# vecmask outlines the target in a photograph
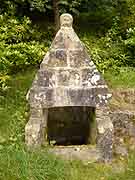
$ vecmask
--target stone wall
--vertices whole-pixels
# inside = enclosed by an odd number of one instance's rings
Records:
[[[114,98],[115,98],[121,101],[121,100],[126,103],[134,105],[135,103],[135,89],[130,88],[126,89],[122,89],[118,88],[112,91]]]
[[[114,126],[114,150],[115,154],[121,155],[123,156],[128,154],[128,150],[133,150],[135,147],[135,112],[127,111],[118,111],[120,110],[116,111],[110,112],[110,116],[113,124]]]
[[[112,111],[108,108],[103,108],[105,109],[97,109],[96,112],[96,117],[98,134],[97,141],[97,146],[100,150],[102,155],[101,160],[106,161],[111,161],[114,155],[127,156],[128,154],[128,150],[135,150],[135,112],[129,111],[122,111],[118,110]]]

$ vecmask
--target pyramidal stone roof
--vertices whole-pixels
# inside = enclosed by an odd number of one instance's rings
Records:
[[[61,25],[60,29],[57,33],[53,42],[49,50],[45,56],[42,62],[28,94],[28,98],[31,106],[41,106],[45,108],[55,107],[74,106],[85,106],[96,107],[101,106],[106,104],[111,96],[108,92],[108,88],[93,62],[89,56],[85,47],[76,34],[72,27],[73,19],[70,14],[63,14],[60,18]]]

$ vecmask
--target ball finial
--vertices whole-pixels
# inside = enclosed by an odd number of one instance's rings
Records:
[[[72,27],[73,19],[72,15],[68,14],[69,13],[65,13],[61,15],[60,18],[60,23],[61,27]]]

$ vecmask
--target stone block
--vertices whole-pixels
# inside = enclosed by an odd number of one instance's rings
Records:
[[[49,87],[49,88],[57,86],[56,85],[56,81],[55,70],[53,69],[45,69],[47,70],[42,71],[44,70],[39,70],[37,75],[38,79],[37,82],[37,86]]]
[[[67,50],[60,49],[54,50],[52,48],[51,52],[50,50],[49,61],[47,65],[49,67],[66,67],[67,65]]]
[[[36,147],[40,147],[42,145],[44,137],[43,139],[43,129],[41,121],[37,120],[39,121],[32,123],[34,122],[30,121],[26,124],[25,131],[25,141],[28,147],[33,147],[31,148]]]
[[[96,69],[90,68],[84,68],[86,69],[82,69],[82,85],[85,86],[105,86],[106,85],[105,82],[100,74]]]
[[[68,92],[68,88],[65,88],[59,87],[55,89],[55,96],[56,100],[54,104],[54,107],[60,107],[69,106],[69,99]]]
[[[58,70],[57,73],[57,86],[66,86],[70,87],[70,86],[74,87],[76,86],[80,86],[81,84],[80,72],[78,70],[70,69],[67,68],[63,70]]]
[[[64,41],[65,43],[64,35],[62,31],[59,31],[57,35],[52,43],[51,47],[54,49],[64,49],[65,48],[65,44]]]

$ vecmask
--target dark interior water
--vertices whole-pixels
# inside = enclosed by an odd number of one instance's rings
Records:
[[[51,108],[49,109],[47,127],[48,141],[51,142],[53,141],[53,144],[58,145],[78,145],[87,144],[90,135],[91,121],[93,117],[92,115],[93,113],[93,108],[87,107],[60,107],[56,108]]]

